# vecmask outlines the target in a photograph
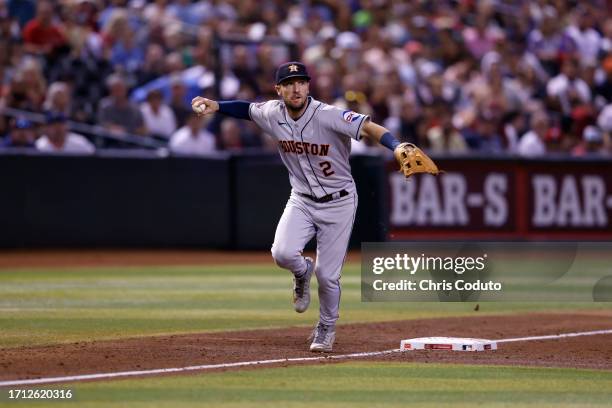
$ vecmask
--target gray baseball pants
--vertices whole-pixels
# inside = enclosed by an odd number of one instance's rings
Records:
[[[320,316],[319,321],[324,324],[335,324],[339,316],[339,306],[341,293],[340,278],[355,217],[358,201],[357,193],[351,193],[347,196],[325,203],[318,203],[296,193],[292,192],[277,227],[272,248],[272,255],[277,265],[299,275],[305,272],[307,265],[302,253],[306,244],[315,236],[317,245],[316,254],[315,273],[319,286],[318,291],[320,307]]]

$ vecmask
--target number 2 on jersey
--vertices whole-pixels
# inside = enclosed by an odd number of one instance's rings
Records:
[[[323,173],[327,178],[335,173],[332,169],[331,171],[331,163],[328,161],[322,161],[324,162],[320,162],[319,164],[322,169]]]

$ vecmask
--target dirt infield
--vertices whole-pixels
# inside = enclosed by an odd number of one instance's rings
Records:
[[[0,380],[6,380],[179,367],[198,365],[314,356],[307,349],[308,328],[287,328],[287,329],[239,331],[136,338],[120,340],[88,342],[38,347],[25,347],[0,350]],[[386,350],[398,348],[401,339],[426,336],[454,336],[499,339],[608,329],[612,329],[612,312],[587,312],[574,314],[533,314],[509,316],[429,319],[339,326],[334,354]],[[398,353],[372,359],[376,360],[437,363],[513,365],[553,367],[589,368],[612,370],[612,335],[596,335],[554,340],[521,342],[500,344],[500,350],[478,353],[464,353],[445,351],[422,351]],[[329,361],[317,361],[316,365]]]

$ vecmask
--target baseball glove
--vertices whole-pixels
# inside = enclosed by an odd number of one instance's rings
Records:
[[[430,158],[418,147],[411,143],[402,143],[396,147],[394,151],[394,155],[400,166],[400,170],[407,178],[416,173],[429,173],[435,175],[442,173],[438,168],[431,158]]]

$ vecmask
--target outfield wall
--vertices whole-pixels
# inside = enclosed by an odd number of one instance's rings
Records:
[[[497,159],[483,157],[470,159],[448,158],[439,160],[439,165],[447,172],[441,177],[425,176],[406,183],[402,176],[393,172],[394,163],[388,163],[390,223],[389,238],[397,240],[433,238],[478,239],[548,239],[571,240],[581,239],[608,240],[612,238],[612,160],[582,160],[567,158],[556,158],[535,160]]]
[[[161,157],[152,152],[122,150],[94,156],[43,155],[30,152],[26,154],[0,154],[0,173],[4,179],[0,203],[0,247],[9,248],[38,247],[188,247],[201,248],[266,249],[271,247],[276,225],[286,203],[290,190],[286,169],[276,154],[219,155],[205,158],[185,157]],[[385,205],[384,168],[379,158],[365,156],[352,158],[351,162],[359,193],[364,198],[359,207],[351,245],[358,246],[361,241],[379,241],[385,238],[387,214]]]
[[[287,172],[276,154],[222,154],[212,157],[162,157],[150,151],[109,151],[93,156],[51,156],[36,154],[0,154],[0,172],[3,180],[0,204],[0,247],[181,247],[247,249],[270,249],[277,223],[290,193]],[[612,161],[491,159],[487,158],[437,158],[439,166],[447,172],[442,177],[422,176],[407,181],[396,170],[396,165],[377,156],[355,156],[350,159],[360,199],[351,246],[358,247],[360,242],[409,239],[612,239]]]
[[[200,246],[223,247],[230,245],[231,234],[227,227],[230,221],[230,160],[226,157],[199,159],[164,159],[151,155],[140,154],[130,155],[125,153],[120,157],[47,156],[39,155],[17,156],[0,155],[0,172],[3,176],[2,199],[0,203],[0,246],[5,247],[125,247]]]

